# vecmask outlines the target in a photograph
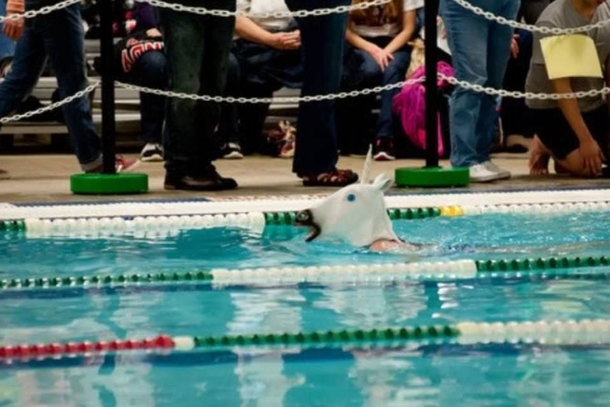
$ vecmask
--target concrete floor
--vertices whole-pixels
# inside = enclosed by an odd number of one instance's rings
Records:
[[[99,200],[168,199],[181,199],[195,197],[201,197],[221,199],[239,196],[284,195],[296,195],[326,193],[332,192],[331,188],[304,188],[291,171],[291,161],[264,157],[249,157],[243,160],[221,160],[216,164],[221,174],[236,178],[241,187],[234,191],[218,193],[208,193],[173,191],[164,191],[163,186],[164,169],[162,163],[143,163],[138,171],[150,174],[150,192],[144,195],[130,196],[85,196],[73,195],[69,188],[69,176],[80,171],[75,158],[70,155],[0,155],[0,168],[10,172],[11,179],[0,181],[0,202],[45,202]],[[601,187],[610,187],[610,180],[584,180],[555,175],[534,178],[527,175],[527,155],[501,154],[493,160],[499,165],[513,172],[513,179],[487,184],[474,184],[462,190],[483,191],[498,190],[564,188]],[[398,167],[416,167],[424,164],[420,160],[399,160],[394,162],[376,163],[372,166],[374,174],[385,172],[393,176],[394,169]],[[343,157],[340,162],[340,167],[349,168],[360,171],[364,158]],[[420,192],[415,189],[396,189],[397,192]]]

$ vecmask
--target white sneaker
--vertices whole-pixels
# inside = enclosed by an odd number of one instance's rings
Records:
[[[507,179],[511,178],[512,174],[508,171],[499,167],[494,163],[491,161],[487,161],[482,164],[483,165],[487,168],[487,169],[500,175],[501,178],[497,178],[500,179]]]
[[[482,164],[476,164],[469,167],[470,175],[470,181],[473,182],[481,182],[479,183],[489,182],[497,180],[502,179],[501,175],[499,173],[489,170],[486,165]]]
[[[144,147],[141,153],[140,158],[142,162],[148,162],[163,161],[163,150],[161,145],[157,143],[147,143]]]

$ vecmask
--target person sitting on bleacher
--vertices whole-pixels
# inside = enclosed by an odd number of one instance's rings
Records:
[[[84,89],[87,84],[86,68],[84,50],[84,36],[79,4],[73,4],[50,14],[39,15],[25,24],[23,18],[6,20],[3,27],[4,34],[11,40],[18,40],[11,68],[6,78],[0,85],[0,117],[5,117],[11,114],[34,88],[48,58],[50,58],[56,73],[61,99],[67,98]],[[71,141],[82,170],[86,172],[101,172],[103,167],[102,160],[101,141],[93,122],[87,97],[84,96],[62,106],[63,112]],[[35,10],[55,2],[45,0],[18,0],[8,0],[6,10],[7,15],[24,13],[26,9]],[[117,173],[133,170],[139,161],[116,156],[115,162]]]
[[[289,17],[283,18],[270,17],[262,18],[239,16],[236,20],[236,32],[237,38],[234,44],[233,55],[229,62],[234,65],[229,68],[230,72],[239,72],[238,76],[229,77],[228,90],[234,89],[231,93],[246,97],[272,97],[274,92],[284,87],[293,88],[300,88],[302,84],[302,62],[300,33],[293,19]],[[266,116],[269,108],[269,104],[245,104],[238,107],[234,105],[226,105],[226,109],[237,109],[243,139],[250,143],[252,153],[261,147],[263,140],[262,134]],[[249,12],[254,15],[264,13],[289,12],[284,0],[237,0],[237,10]],[[235,140],[226,140],[223,156],[234,154],[240,147]],[[235,84],[229,82],[239,77],[239,87],[235,90]]]
[[[145,87],[164,90],[167,86],[167,63],[162,35],[158,28],[158,18],[157,11],[147,3],[137,3],[134,7],[135,24],[131,32],[115,45],[115,72],[119,81]],[[140,91],[141,134],[145,144],[141,154],[141,161],[163,161],[162,135],[165,116],[166,97]]]

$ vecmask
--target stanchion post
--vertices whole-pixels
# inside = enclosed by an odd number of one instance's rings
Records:
[[[103,172],[106,174],[113,174],[116,172],[115,165],[115,152],[116,134],[115,111],[114,75],[113,56],[113,0],[100,0],[101,57],[101,61],[103,69],[101,82],[102,90],[102,140],[103,162]]]
[[[439,166],[438,153],[438,127],[437,129],[439,107],[438,102],[437,69],[438,56],[437,53],[437,30],[438,0],[425,0],[425,79],[426,95],[425,100],[426,114],[425,118],[426,122],[426,168],[435,168]]]
[[[422,168],[396,168],[395,173],[395,184],[404,187],[455,187],[469,185],[469,168],[443,168],[439,165],[438,148],[438,133],[439,91],[437,83],[437,65],[438,61],[437,48],[437,19],[439,8],[439,0],[425,0],[425,84],[426,90],[425,94],[426,122],[426,165]]]
[[[129,173],[116,173],[115,152],[116,134],[115,111],[114,75],[113,56],[114,51],[113,30],[113,0],[100,0],[99,7],[101,31],[100,46],[101,44],[102,80],[102,143],[103,165],[102,173],[88,173],[72,175],[70,181],[71,191],[76,194],[104,195],[125,194],[139,194],[148,192],[148,178],[147,174]]]

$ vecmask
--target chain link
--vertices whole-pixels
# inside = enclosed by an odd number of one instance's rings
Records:
[[[0,16],[0,23],[1,23],[7,20],[15,20],[23,18],[30,19],[40,15],[49,14],[54,11],[66,8],[74,4],[79,4],[81,0],[65,0],[50,6],[46,6],[41,8],[37,10],[31,10],[26,12],[22,14],[12,14],[8,16]]]
[[[7,117],[0,118],[0,123],[5,124],[10,122],[17,121],[27,118],[56,109],[71,102],[76,99],[78,99],[95,90],[99,86],[101,82],[97,81],[83,90],[78,92],[73,95],[66,98],[62,100],[44,107],[31,111],[25,113]]]
[[[241,11],[232,11],[216,9],[207,9],[203,7],[195,7],[185,6],[181,4],[165,2],[161,0],[135,0],[135,1],[149,4],[153,6],[170,9],[180,12],[188,12],[201,15],[209,15],[219,17],[227,17],[246,16],[259,19],[268,18],[277,18],[279,19],[292,17],[325,16],[325,15],[345,13],[355,10],[360,10],[375,6],[380,6],[388,3],[392,0],[373,0],[353,5],[338,6],[333,8],[322,8],[310,10],[303,10],[283,12],[253,13],[248,13]]]
[[[545,34],[560,35],[566,35],[579,33],[583,33],[606,26],[610,21],[610,20],[603,20],[593,24],[575,28],[569,28],[565,29],[545,27],[526,24],[511,20],[505,18],[484,10],[479,7],[473,5],[466,0],[452,0],[462,7],[471,11],[475,14],[483,17],[491,21],[494,21],[500,24],[509,26],[513,28],[518,29]]]
[[[550,94],[510,91],[499,89],[485,87],[456,79],[455,77],[450,77],[443,74],[439,73],[439,78],[453,85],[472,90],[479,93],[484,93],[493,96],[509,97],[518,99],[541,100],[550,100],[573,99],[573,98],[580,99],[585,98],[606,96],[610,94],[610,88],[606,87],[598,90],[582,91],[570,93]]]
[[[189,94],[137,86],[116,81],[118,85],[124,88],[157,95],[161,96],[207,102],[226,103],[251,104],[266,103],[291,103],[308,102],[341,99],[379,93],[386,91],[403,87],[406,84],[415,84],[423,81],[425,79],[421,78],[416,80],[403,81],[392,84],[359,90],[330,94],[309,96],[297,97],[250,98],[238,97],[227,97]]]

